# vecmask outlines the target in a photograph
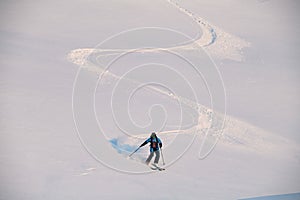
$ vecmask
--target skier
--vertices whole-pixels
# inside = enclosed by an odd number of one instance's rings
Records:
[[[142,147],[148,143],[150,142],[150,154],[146,160],[145,162],[148,166],[155,152],[155,155],[154,166],[157,166],[160,156],[160,148],[162,148],[162,143],[160,139],[156,136],[155,132],[153,132],[150,137],[145,142],[140,145],[140,147]]]

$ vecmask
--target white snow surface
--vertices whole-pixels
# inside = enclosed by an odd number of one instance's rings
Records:
[[[38,2],[29,0],[22,2],[1,2],[1,18],[11,20],[1,20],[1,47],[0,104],[1,108],[0,137],[0,199],[187,199],[244,199],[265,196],[300,192],[299,171],[300,167],[299,134],[299,72],[297,68],[299,45],[298,1],[239,1],[231,0],[213,1],[138,0],[88,1],[78,0],[46,1]],[[154,130],[163,142],[163,155],[166,171],[153,171],[143,164],[149,153],[148,146],[143,147],[130,157],[128,157],[149,135]],[[293,195],[284,195],[292,199]],[[161,157],[159,164],[163,165]]]

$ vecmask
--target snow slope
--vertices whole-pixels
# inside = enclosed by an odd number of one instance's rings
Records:
[[[154,199],[148,192],[154,190],[156,199],[237,199],[274,194],[283,194],[299,192],[299,142],[296,138],[298,133],[297,118],[299,80],[296,65],[298,58],[293,52],[297,52],[298,37],[281,37],[298,32],[296,2],[266,1],[243,2],[230,0],[214,2],[208,1],[101,1],[63,0],[58,2],[48,1],[38,2],[29,0],[24,2],[3,2],[0,9],[2,18],[1,25],[1,49],[0,100],[1,104],[0,199]],[[142,163],[148,154],[148,147],[144,147],[130,159],[126,158],[154,129],[164,142],[163,152],[167,170],[163,172],[152,171]],[[116,36],[100,44],[112,35]]]
[[[102,43],[93,49],[76,49],[71,51],[68,55],[68,59],[82,68],[99,74],[99,79],[102,84],[109,84],[113,85],[115,83],[111,79],[117,80],[118,85],[120,80],[125,80],[139,86],[142,82],[126,78],[124,71],[122,76],[110,72],[110,65],[123,56],[127,56],[127,53],[147,54],[153,53],[158,54],[164,51],[181,52],[204,47],[211,55],[219,59],[227,59],[237,61],[242,61],[242,49],[251,46],[248,42],[228,33],[217,27],[207,22],[187,9],[184,8],[174,1],[166,1],[189,17],[198,25],[202,31],[202,35],[198,39],[193,39],[187,44],[169,47],[146,47],[142,46],[138,48],[128,49],[102,49]],[[146,88],[155,92],[159,95],[166,96],[170,101],[175,100],[193,110],[196,114],[195,124],[187,129],[179,129],[163,131],[159,132],[165,141],[174,141],[167,134],[188,134],[205,135],[200,148],[201,153],[207,137],[211,137],[210,140],[214,141],[204,155],[198,157],[204,159],[213,149],[220,139],[222,143],[247,148],[258,151],[275,151],[275,149],[285,149],[291,146],[291,142],[283,138],[276,136],[271,136],[271,134],[235,118],[222,114],[183,96],[179,96],[153,85],[146,85]],[[119,153],[124,153],[127,155],[134,150],[142,140],[148,137],[144,134],[133,137],[129,134],[124,133],[126,138],[110,138],[113,147],[117,149]],[[150,31],[160,29],[155,27],[140,28]],[[140,31],[140,29],[128,30],[128,32]],[[292,144],[292,148],[297,149],[296,144]],[[134,140],[137,136],[140,140]],[[128,146],[128,144],[134,144],[134,146]],[[99,88],[97,84],[95,91]],[[119,36],[112,36],[112,39]],[[165,31],[170,29],[161,29]],[[76,79],[74,85],[76,88]],[[189,39],[187,35],[183,35]]]

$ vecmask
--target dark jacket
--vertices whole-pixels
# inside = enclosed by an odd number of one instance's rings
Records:
[[[150,152],[158,151],[161,147],[162,149],[162,144],[161,140],[157,137],[151,137],[149,138],[142,144],[139,146],[141,147],[145,145],[150,142]]]

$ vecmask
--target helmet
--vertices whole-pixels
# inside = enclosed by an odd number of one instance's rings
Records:
[[[151,135],[152,139],[153,138],[156,136],[155,132],[152,132]]]

